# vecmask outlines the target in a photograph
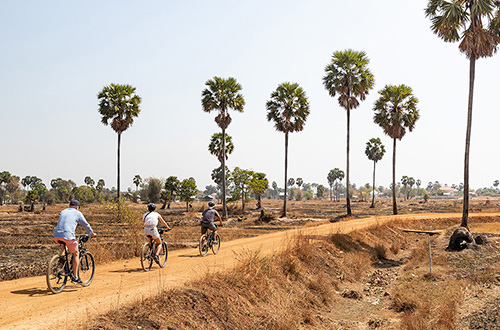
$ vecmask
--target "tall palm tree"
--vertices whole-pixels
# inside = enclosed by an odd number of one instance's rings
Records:
[[[117,156],[117,197],[119,200],[120,194],[120,154],[121,134],[133,124],[134,118],[138,116],[140,112],[139,106],[141,102],[140,96],[136,95],[135,92],[136,88],[129,85],[111,84],[104,87],[100,93],[97,96],[100,102],[98,111],[102,117],[101,122],[106,126],[109,124],[118,135]]]
[[[222,154],[224,149],[225,151],[225,160],[229,159],[228,158],[228,155],[232,153],[234,150],[234,145],[232,142],[232,138],[229,134],[225,134],[225,148],[222,147],[222,141],[223,141],[222,137],[222,133],[216,133],[212,135],[208,149],[211,154],[217,156],[218,160],[222,163]]]
[[[230,123],[232,121],[228,111],[232,109],[239,112],[243,112],[243,108],[245,104],[243,96],[240,92],[242,88],[240,84],[234,78],[230,77],[226,79],[218,77],[215,77],[204,84],[208,87],[202,91],[202,107],[205,112],[210,112],[216,109],[219,113],[215,119],[216,122],[222,131],[222,159],[221,163],[222,173],[222,190],[223,212],[223,217],[227,220],[226,191],[226,181],[225,168],[226,152],[225,148],[226,144],[225,139],[226,136],[225,131]]]
[[[271,99],[266,103],[267,117],[267,121],[274,121],[276,130],[285,133],[285,164],[284,195],[284,202],[283,206],[282,217],[286,217],[287,187],[288,183],[287,178],[288,156],[288,139],[289,133],[302,131],[304,127],[306,119],[309,114],[309,103],[305,91],[296,83],[285,82],[279,85],[275,91],[271,93]]]
[[[500,42],[500,2],[497,0],[460,0],[456,1],[436,0],[429,0],[425,10],[426,16],[430,18],[432,23],[431,28],[433,32],[446,42],[454,42],[461,41],[459,45],[459,50],[464,53],[469,60],[469,89],[467,123],[465,147],[464,168],[464,187],[463,212],[461,226],[468,228],[469,198],[469,162],[471,127],[474,83],[475,77],[475,64],[476,60],[482,57],[491,57],[495,53]]]
[[[375,208],[374,201],[375,179],[375,175],[376,163],[383,158],[384,155],[386,151],[384,146],[379,138],[371,138],[366,144],[366,146],[365,153],[368,158],[374,162],[373,171],[373,176],[372,199],[372,203],[370,207],[371,208]]]
[[[390,136],[393,140],[393,180],[392,184],[393,202],[393,214],[397,214],[396,189],[396,140],[401,140],[409,129],[410,133],[414,129],[416,121],[419,119],[419,112],[417,108],[418,99],[413,94],[412,89],[408,86],[402,84],[397,86],[391,85],[387,85],[379,92],[380,96],[375,103],[374,108],[375,113],[374,122],[380,126],[386,135]]]
[[[338,102],[347,112],[347,146],[346,151],[347,155],[346,166],[346,193],[347,215],[352,215],[350,202],[349,189],[350,182],[349,179],[349,161],[350,139],[350,111],[358,107],[361,101],[365,99],[374,83],[374,77],[368,68],[369,60],[365,52],[360,52],[349,49],[345,51],[338,51],[333,53],[331,63],[326,66],[325,70],[326,74],[323,78],[323,82],[325,87],[331,96],[334,97],[339,94]]]

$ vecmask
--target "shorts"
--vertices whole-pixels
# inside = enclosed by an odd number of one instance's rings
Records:
[[[69,240],[62,238],[57,237],[53,237],[53,239],[56,243],[60,243],[58,242],[61,241],[65,243],[70,253],[76,253],[78,250],[78,242],[75,240]]]
[[[156,226],[152,227],[144,227],[144,233],[147,237],[149,235],[154,239],[156,239],[160,237],[158,230]]]
[[[213,231],[217,230],[216,229],[215,225],[212,223],[209,224],[201,223],[201,233],[202,235],[206,233],[209,227],[212,231]]]

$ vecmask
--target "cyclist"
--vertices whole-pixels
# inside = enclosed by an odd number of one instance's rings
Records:
[[[209,227],[213,232],[214,238],[217,233],[217,229],[215,225],[214,224],[214,220],[217,218],[219,221],[221,227],[223,225],[222,220],[218,212],[214,209],[215,205],[216,204],[212,201],[211,200],[208,204],[208,209],[204,210],[202,214],[202,219],[200,224],[201,226],[201,233],[202,235],[206,233]]]
[[[154,258],[155,261],[159,266],[160,262],[158,255],[160,251],[161,247],[161,242],[160,235],[157,228],[158,220],[162,222],[167,229],[167,231],[171,229],[159,213],[155,212],[156,206],[154,203],[147,204],[148,210],[143,216],[144,234],[151,237],[157,244],[157,247]]]
[[[61,212],[56,226],[53,233],[53,239],[56,243],[63,242],[65,243],[68,250],[73,256],[72,267],[73,265],[73,273],[71,276],[71,283],[83,284],[78,275],[78,265],[79,261],[78,248],[78,244],[76,240],[75,231],[78,224],[82,226],[90,237],[96,237],[96,235],[83,215],[79,210],[80,204],[78,200],[72,200],[69,205],[69,207]],[[63,246],[62,255],[65,253]]]

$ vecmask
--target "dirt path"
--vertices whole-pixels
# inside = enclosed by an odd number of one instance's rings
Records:
[[[53,295],[46,290],[45,277],[36,277],[0,282],[0,329],[35,329],[62,328],[74,320],[82,321],[108,311],[116,309],[122,305],[134,302],[140,302],[142,298],[159,292],[165,288],[179,286],[208,272],[223,271],[235,266],[237,255],[247,250],[254,251],[259,250],[261,254],[266,255],[278,252],[286,246],[287,239],[296,234],[297,229],[266,234],[261,236],[224,242],[218,255],[209,254],[203,258],[199,257],[197,249],[178,250],[170,253],[167,265],[163,270],[154,265],[151,272],[143,272],[138,259],[123,260],[96,267],[96,275],[90,287],[83,288],[70,283],[61,294]],[[301,233],[315,235],[326,235],[338,232],[345,233],[397,219],[407,219],[412,221],[422,219],[432,219],[461,218],[460,214],[450,213],[446,214],[418,214],[368,218],[301,228]],[[469,216],[500,216],[500,213],[482,213]],[[225,235],[222,228],[221,235]]]

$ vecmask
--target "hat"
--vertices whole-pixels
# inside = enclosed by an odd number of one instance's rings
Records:
[[[71,200],[70,204],[68,205],[73,206],[80,206],[80,204],[78,200]]]

